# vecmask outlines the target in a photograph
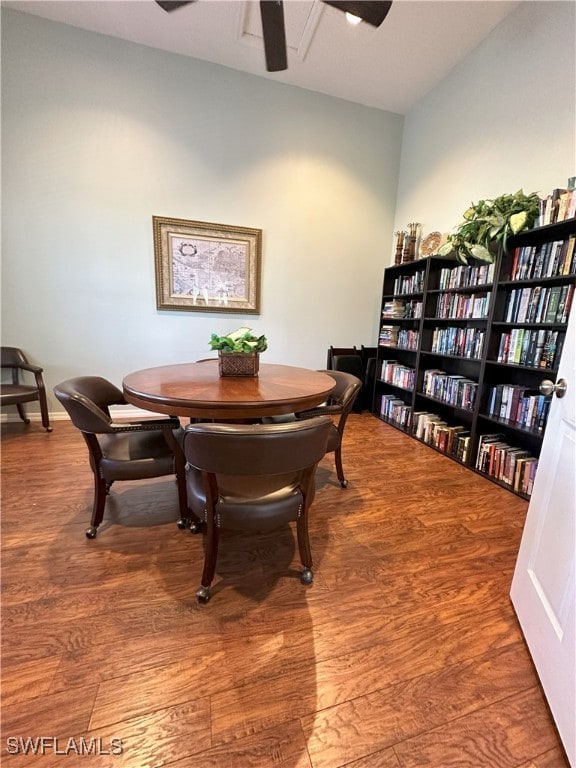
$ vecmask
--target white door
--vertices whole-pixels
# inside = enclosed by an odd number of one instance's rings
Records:
[[[568,383],[564,398],[553,397],[549,417],[511,589],[511,598],[571,766],[576,767],[576,642],[575,623],[576,573],[575,568],[576,544],[576,307],[573,305],[556,383],[562,378]]]

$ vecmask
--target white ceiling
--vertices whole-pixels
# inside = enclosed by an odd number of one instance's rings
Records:
[[[518,5],[520,0],[395,0],[387,17],[378,29],[364,23],[351,26],[342,12],[317,0],[284,0],[289,70],[278,73],[266,73],[258,3],[241,0],[201,0],[167,14],[152,0],[2,0],[3,6],[92,31],[200,59],[392,112],[405,113],[490,33],[493,28]]]

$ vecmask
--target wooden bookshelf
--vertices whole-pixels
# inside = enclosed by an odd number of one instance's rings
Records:
[[[529,498],[543,438],[550,400],[538,391],[543,380],[555,378],[576,285],[576,219],[528,231],[508,240],[507,250],[499,253],[493,266],[478,262],[467,266],[434,257],[388,267],[384,273],[380,326],[373,399],[373,414],[524,498]]]

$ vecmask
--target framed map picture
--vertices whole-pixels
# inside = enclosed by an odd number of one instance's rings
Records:
[[[249,228],[153,216],[153,225],[157,308],[163,310],[255,314],[260,314],[261,239],[263,230]]]

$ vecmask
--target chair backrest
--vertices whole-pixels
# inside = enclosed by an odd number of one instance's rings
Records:
[[[213,474],[254,476],[269,475],[280,475],[304,469],[317,464],[325,454],[332,422],[329,417],[318,417],[307,421],[275,424],[220,424],[204,423],[188,425],[185,430],[184,453],[189,464],[199,470]]]
[[[338,370],[326,370],[322,372],[327,374],[335,380],[336,384],[329,397],[329,403],[339,406],[342,412],[349,413],[362,387],[362,381],[356,376],[347,372]]]
[[[358,378],[363,384],[364,378],[364,369],[361,356],[359,355],[335,355],[332,360],[332,369],[335,371],[344,372],[352,375]]]
[[[1,359],[1,367],[17,367],[23,364],[29,364],[24,354],[19,348],[2,346],[0,349]]]
[[[2,346],[0,350],[1,356],[1,368],[8,368],[12,369],[12,383],[16,385],[20,382],[20,367],[29,363],[23,352],[19,348]]]
[[[326,367],[329,369],[333,368],[332,362],[334,357],[338,355],[358,355],[360,354],[355,345],[351,347],[335,347],[331,345],[328,350],[327,357],[327,363]]]
[[[74,425],[81,431],[85,433],[109,433],[114,431],[110,426],[112,422],[109,410],[109,405],[124,404],[125,402],[122,392],[110,382],[102,377],[90,376],[69,379],[55,386],[54,391],[55,395],[67,411]]]

